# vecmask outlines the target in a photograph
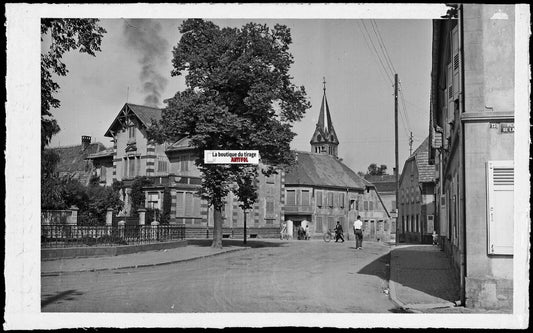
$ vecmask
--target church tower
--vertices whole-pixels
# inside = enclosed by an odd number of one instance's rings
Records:
[[[318,122],[317,122],[315,131],[310,141],[311,147],[311,152],[331,155],[337,157],[339,141],[332,124],[329,108],[326,96],[326,82],[324,77],[323,86],[324,91],[320,111]]]

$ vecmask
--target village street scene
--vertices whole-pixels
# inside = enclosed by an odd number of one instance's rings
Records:
[[[40,208],[40,313],[286,313],[374,314],[414,315],[435,314],[513,314],[521,286],[515,281],[516,229],[528,230],[529,221],[515,218],[515,113],[526,100],[516,98],[518,5],[445,4],[431,7],[432,15],[426,18],[280,19],[272,18],[102,18],[40,18],[41,87]],[[300,326],[322,326],[318,316]],[[392,327],[386,319],[379,326]],[[273,316],[270,325],[280,325]]]

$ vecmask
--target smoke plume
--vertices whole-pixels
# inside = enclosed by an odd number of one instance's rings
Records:
[[[144,104],[151,106],[158,107],[161,100],[161,95],[165,88],[168,80],[160,73],[159,68],[168,61],[169,52],[169,42],[160,35],[162,27],[160,23],[149,19],[129,19],[124,21],[124,33],[126,37],[127,45],[131,47],[137,51],[139,64],[141,65],[141,69],[140,78],[143,90],[146,94]]]

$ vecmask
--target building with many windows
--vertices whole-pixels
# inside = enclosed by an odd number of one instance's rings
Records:
[[[131,216],[131,186],[137,177],[148,177],[150,184],[143,187],[146,208],[162,210],[165,193],[170,196],[170,223],[185,224],[189,233],[197,229],[196,236],[205,237],[213,226],[212,208],[208,207],[207,202],[197,195],[197,191],[201,184],[201,173],[195,165],[196,156],[189,144],[189,139],[184,138],[172,143],[166,142],[161,145],[147,139],[146,131],[153,121],[161,120],[161,109],[126,103],[110,126],[105,135],[111,137],[114,144],[112,149],[92,154],[87,157],[95,167],[94,174],[100,177],[101,184],[110,186],[114,181],[121,181],[124,185],[124,210],[117,215],[122,216]],[[281,211],[281,175],[263,176],[260,172],[258,187],[258,200],[254,206],[247,214],[247,225],[255,230],[250,235],[273,235],[277,236],[282,218]],[[242,232],[244,214],[234,196],[230,192],[222,211],[224,232],[227,237]]]
[[[329,229],[333,229],[337,221],[342,224],[344,232],[353,237],[352,225],[358,215],[361,215],[365,238],[375,240],[389,240],[391,229],[390,215],[374,185],[359,176],[337,157],[338,140],[333,125],[324,87],[324,94],[322,100],[319,117],[316,128],[311,140],[311,152],[296,151],[296,164],[287,171],[283,181],[285,193],[284,219],[293,221],[294,228],[298,228],[303,220],[310,222],[309,228],[312,235],[321,235]]]
[[[513,265],[514,163],[515,57],[515,5],[458,4],[451,9],[447,19],[433,21],[433,33],[430,117],[429,161],[436,166],[438,175],[435,195],[439,198],[436,213],[442,247],[451,256],[461,288],[463,303],[468,307],[478,307],[492,309],[511,309],[513,304]],[[529,226],[523,224],[524,231]]]
[[[435,165],[428,165],[428,137],[422,143],[405,162],[399,181],[399,213],[398,218],[399,228],[398,232],[399,242],[418,243],[432,243],[432,234],[435,229],[434,219],[435,213]]]

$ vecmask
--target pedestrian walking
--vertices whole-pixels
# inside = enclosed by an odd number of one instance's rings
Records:
[[[341,242],[344,242],[343,234],[343,230],[342,226],[339,221],[337,221],[337,225],[335,227],[335,242],[338,242],[339,239],[343,241]]]
[[[358,214],[356,222],[355,220],[353,226],[355,237],[356,245],[356,249],[362,249],[363,236],[362,229],[363,222],[359,219],[361,218]]]
[[[284,236],[288,236],[287,233],[287,223],[284,221],[283,220],[282,227],[282,228],[280,232],[280,239],[284,239]]]

